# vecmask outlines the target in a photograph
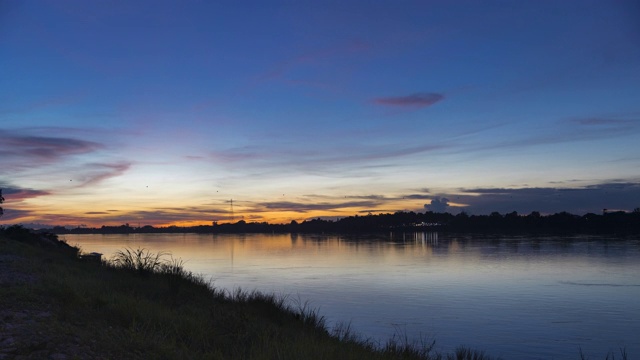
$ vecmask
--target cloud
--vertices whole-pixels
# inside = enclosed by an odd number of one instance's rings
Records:
[[[406,195],[403,197],[407,199],[426,200],[433,199],[433,197],[432,195],[424,194],[408,194],[410,195]],[[427,192],[428,194],[428,191],[424,191]]]
[[[381,209],[378,208],[374,209],[363,209],[356,212],[359,214],[375,214],[394,213],[400,210],[396,209]]]
[[[640,206],[640,182],[611,182],[573,188],[556,188],[552,187],[546,188],[539,187],[533,188],[484,188],[462,189],[457,194],[447,195],[458,203],[463,203],[469,206],[464,210],[474,214],[484,214],[496,211],[503,213],[515,211],[525,214],[535,211],[543,213],[555,213],[563,211],[578,214],[583,214],[591,212],[598,213],[604,209],[629,211]]]
[[[0,114],[10,114],[31,113],[40,110],[47,110],[48,108],[62,106],[71,105],[79,102],[86,95],[79,93],[73,93],[56,96],[50,96],[29,102],[10,108],[4,108],[0,109]],[[17,99],[12,99],[12,103],[15,103]]]
[[[569,119],[569,122],[577,124],[583,126],[614,126],[618,127],[623,126],[628,126],[632,127],[640,125],[640,120],[636,119],[623,119],[607,117],[589,117],[585,118],[579,118]]]
[[[201,223],[201,221],[226,219],[232,217],[227,209],[222,210],[209,208],[188,207],[186,208],[177,208],[171,208],[125,212],[115,215],[108,215],[103,217],[105,224],[117,224],[139,222],[143,225],[159,225],[179,222],[188,223]]]
[[[370,50],[371,46],[369,43],[357,40],[353,40],[332,47],[316,49],[311,51],[275,64],[269,72],[261,76],[259,80],[269,80],[283,77],[287,73],[296,68],[304,65],[308,65],[327,61],[327,59],[352,54],[356,54]]]
[[[34,215],[36,211],[28,209],[22,209],[20,208],[25,200],[42,196],[50,195],[51,193],[47,191],[38,190],[27,188],[22,188],[9,185],[0,182],[0,189],[2,189],[2,195],[6,201],[1,206],[3,209],[3,215],[0,220],[5,221],[15,222],[23,218]]]
[[[327,148],[317,150],[290,148],[286,148],[275,150],[265,146],[258,146],[235,148],[216,151],[209,154],[210,161],[227,166],[239,169],[245,167],[253,169],[265,169],[272,170],[277,169],[278,174],[285,170],[294,170],[315,173],[325,173],[329,171],[332,176],[361,176],[363,169],[371,169],[373,165],[380,166],[375,162],[379,161],[400,158],[407,156],[446,149],[449,145],[430,144],[399,144],[394,146],[380,145],[362,145],[356,148],[352,144],[341,146],[337,145]],[[341,171],[337,172],[335,167],[342,167]]]
[[[630,114],[622,115],[618,118],[614,117],[591,117],[564,119],[556,121],[557,128],[552,131],[541,133],[525,133],[525,137],[511,137],[504,140],[473,148],[468,148],[467,151],[490,150],[510,148],[516,148],[565,143],[598,140],[609,138],[624,137],[640,132],[640,119],[636,118],[637,114]]]
[[[261,160],[266,158],[266,152],[256,147],[244,146],[246,147],[241,147],[218,151],[210,153],[209,157],[214,161],[218,163],[232,164],[236,164],[239,162],[251,161],[256,160]]]
[[[20,188],[8,186],[6,187],[0,186],[1,189],[2,187],[3,195],[5,198],[5,203],[12,202],[19,202],[24,200],[41,196],[49,195],[51,192],[46,191],[31,189]]]
[[[258,203],[255,208],[246,212],[260,212],[283,211],[291,211],[299,213],[305,213],[311,211],[316,211],[320,210],[325,211],[338,211],[344,209],[358,207],[374,207],[382,203],[381,201],[371,200],[366,201],[352,201],[336,203],[330,203],[326,202],[320,203],[304,203],[281,201],[283,202],[270,202]]]
[[[103,148],[103,145],[94,142],[70,138],[60,137],[32,136],[21,135],[6,131],[0,130],[0,137],[3,141],[0,144],[0,151],[4,154],[26,155],[32,157],[50,161],[65,155],[80,154],[94,151]]]
[[[73,224],[87,223],[98,227],[103,225],[110,226],[118,225],[129,223],[136,226],[140,224],[141,226],[148,225],[160,226],[173,223],[200,223],[209,220],[217,220],[231,218],[227,210],[217,210],[209,208],[202,208],[192,207],[180,208],[176,207],[174,208],[156,209],[152,210],[126,211],[113,213],[114,210],[84,212],[80,215],[68,214],[43,214],[39,211],[21,210],[10,210],[11,218],[7,218],[3,217],[2,220],[28,218],[39,223],[52,225]]]
[[[373,99],[372,102],[375,104],[387,106],[410,107],[416,107],[420,108],[430,106],[444,99],[444,95],[439,93],[417,93],[406,96],[390,97],[382,97]]]
[[[35,212],[31,210],[26,210],[9,208],[3,207],[3,215],[0,219],[4,222],[15,222],[26,217],[32,216]]]
[[[380,201],[389,200],[389,198],[388,198],[383,195],[361,195],[357,196],[349,196],[346,198],[360,199],[373,200]]]
[[[131,163],[127,162],[111,163],[99,163],[89,164],[86,166],[89,170],[89,174],[80,179],[81,183],[80,186],[84,186],[93,185],[97,184],[105,180],[110,178],[119,176],[123,174],[131,167]]]
[[[18,172],[26,170],[36,169],[44,166],[58,163],[71,156],[93,153],[104,148],[102,144],[95,142],[68,137],[39,136],[30,134],[26,131],[17,132],[0,130],[0,161],[3,171],[10,172]]]
[[[439,198],[435,197],[437,198],[432,199],[430,203],[431,204],[425,204],[424,207],[429,211],[435,212],[438,213],[446,212],[449,206],[449,199],[442,197],[443,198]]]

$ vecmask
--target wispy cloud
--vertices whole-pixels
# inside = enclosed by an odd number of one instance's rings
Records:
[[[391,200],[391,198],[389,198],[383,195],[361,195],[359,196],[347,196],[347,198],[352,199],[362,199],[376,201],[380,201]]]
[[[618,127],[623,126],[636,126],[640,125],[640,119],[624,119],[608,117],[589,117],[585,118],[579,118],[569,119],[569,122],[580,125],[585,126],[614,126]]]
[[[90,152],[103,148],[101,144],[94,142],[64,137],[27,136],[0,130],[0,136],[3,140],[0,144],[0,150],[4,155],[27,156],[38,158],[44,161],[50,161],[66,155],[79,154]]]
[[[287,201],[275,202],[267,202],[257,203],[255,207],[249,210],[249,212],[261,212],[284,211],[290,211],[300,213],[304,213],[312,211],[339,211],[356,207],[374,207],[380,204],[380,201],[371,200],[367,201],[352,201],[329,203],[331,202],[313,203],[291,202]]]
[[[212,152],[209,155],[210,159],[217,163],[234,164],[241,162],[264,159],[267,158],[267,154],[264,150],[257,147],[248,147],[244,147],[234,148]]]
[[[555,144],[588,141],[628,136],[632,134],[640,133],[640,118],[635,114],[636,118],[630,115],[617,117],[590,117],[561,119],[555,121],[553,131],[549,131],[537,133],[524,133],[522,137],[514,137],[492,143],[485,144],[478,147],[469,147],[464,151],[471,152],[481,150],[489,150],[528,147]]]
[[[279,78],[291,70],[302,65],[316,63],[322,61],[326,61],[327,59],[342,55],[354,53],[358,53],[369,50],[371,45],[362,41],[356,40],[336,45],[336,46],[317,49],[307,52],[295,57],[288,59],[277,64],[266,74],[262,76],[260,80]]]
[[[433,197],[432,195],[426,194],[411,194],[407,195],[403,198],[410,199],[421,200],[425,200],[432,199]]]
[[[282,61],[275,62],[264,72],[254,77],[247,85],[240,89],[240,93],[244,93],[264,84],[279,83],[312,90],[314,94],[318,91],[323,94],[339,94],[344,97],[346,92],[345,79],[351,78],[350,74],[354,71],[352,66],[344,66],[341,62],[346,57],[358,56],[368,51],[372,46],[367,42],[359,40],[350,41],[342,41],[334,45],[309,49],[292,56],[284,57]],[[333,75],[327,77],[328,72]]]
[[[407,96],[385,97],[374,98],[372,101],[374,104],[387,106],[404,107],[414,107],[418,108],[427,107],[433,105],[438,102],[442,101],[444,99],[444,95],[440,93],[415,93]]]
[[[210,219],[215,220],[230,218],[229,212],[225,209],[224,210],[209,208],[186,207],[188,208],[171,208],[148,210],[130,211],[117,214],[105,215],[99,216],[108,224],[117,224],[139,222],[143,225],[157,225],[173,223],[200,223],[204,220]]]
[[[3,215],[1,219],[4,222],[8,222],[10,223],[18,221],[27,217],[35,215],[40,215],[35,212],[36,211],[19,209],[9,208],[7,209],[5,206]]]
[[[85,167],[89,169],[89,170],[87,175],[80,179],[81,183],[80,186],[84,186],[93,185],[97,184],[105,180],[110,178],[119,176],[123,174],[131,167],[131,163],[127,162],[120,162],[118,163],[97,163],[89,164]]]
[[[76,103],[84,97],[86,96],[80,93],[54,96],[33,100],[29,103],[25,103],[16,107],[8,107],[0,105],[0,114],[10,114],[31,113],[35,111],[44,110],[54,107],[70,105]],[[16,97],[11,102],[16,102],[20,99]]]
[[[69,156],[91,153],[103,149],[105,145],[95,142],[68,137],[58,137],[30,135],[26,133],[0,130],[0,163],[5,171],[18,171],[26,169],[32,169],[35,167],[53,164],[60,161]]]
[[[3,221],[14,222],[29,216],[37,215],[37,212],[30,209],[24,209],[24,201],[30,199],[50,195],[51,193],[47,191],[18,187],[10,185],[0,182],[0,190],[1,188],[6,202],[2,206],[4,209],[4,213],[1,219]]]
[[[318,150],[309,149],[303,150],[296,147],[276,149],[265,146],[234,148],[215,151],[209,154],[209,159],[216,163],[235,168],[249,167],[253,169],[275,169],[279,172],[290,170],[317,173],[328,171],[335,175],[345,175],[354,176],[353,172],[359,172],[381,166],[388,166],[378,164],[379,161],[391,160],[413,155],[433,152],[445,149],[449,146],[437,143],[429,143],[427,144],[398,144],[394,146],[380,145],[336,145],[330,148],[325,148]],[[336,173],[336,168],[348,167],[340,173]]]
[[[66,179],[73,181],[68,184],[74,187],[79,187],[97,184],[107,179],[124,174],[131,166],[131,162],[114,159],[109,159],[104,156],[109,147],[99,142],[85,139],[89,136],[95,136],[95,133],[87,129],[43,128],[24,128],[17,130],[0,130],[0,167],[4,170],[0,175],[0,181],[7,183],[15,183],[19,181],[26,181],[30,184],[41,183],[38,189],[44,190],[53,184],[48,181],[55,179],[59,181]],[[42,135],[49,133],[62,134],[59,136]],[[104,161],[96,162],[96,157]]]
[[[7,203],[15,202],[19,202],[24,200],[41,196],[45,196],[50,194],[50,192],[41,190],[30,189],[14,187],[10,186],[0,186],[2,188],[4,197],[6,198]]]
[[[5,211],[5,215],[9,215],[10,217],[3,216],[3,220],[31,221],[35,221],[42,224],[57,225],[90,223],[92,227],[104,225],[110,226],[119,225],[127,223],[137,226],[151,225],[158,226],[177,223],[190,224],[198,224],[209,219],[215,220],[230,219],[230,214],[224,210],[217,210],[209,208],[202,208],[188,207],[186,208],[171,208],[148,210],[142,210],[124,211],[115,213],[111,210],[101,211],[102,210],[91,211],[75,214],[44,214],[40,211],[9,209],[11,211]]]
[[[400,210],[396,209],[384,209],[376,208],[374,209],[364,209],[357,211],[357,214],[371,214],[376,213],[374,214],[389,213],[394,213]],[[326,217],[326,219],[331,219],[334,217]]]

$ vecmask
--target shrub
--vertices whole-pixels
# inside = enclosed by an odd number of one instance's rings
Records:
[[[135,249],[125,248],[126,249],[116,251],[110,263],[115,267],[134,271],[144,273],[163,272],[166,268],[166,272],[176,272],[178,267],[182,269],[181,262],[179,263],[174,262],[173,266],[166,260],[162,258],[170,255],[165,252],[153,253],[146,249],[142,248]]]

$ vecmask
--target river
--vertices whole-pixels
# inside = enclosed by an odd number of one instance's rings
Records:
[[[595,236],[547,237],[465,235],[429,233],[407,233],[403,234],[349,235],[294,234],[181,234],[65,235],[60,237],[87,252],[99,252],[109,259],[115,251],[125,248],[145,248],[154,252],[165,251],[185,261],[185,268],[209,279],[216,288],[255,290],[287,296],[291,304],[307,305],[326,317],[329,328],[343,322],[363,337],[383,343],[394,335],[416,340],[436,341],[436,350],[449,352],[461,344],[504,359],[580,359],[579,350],[592,359],[603,359],[610,350],[619,358],[623,347],[632,359],[640,356],[640,243],[638,237],[622,239]]]

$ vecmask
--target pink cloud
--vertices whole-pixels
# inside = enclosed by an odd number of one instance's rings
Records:
[[[23,164],[28,163],[32,165],[37,165],[51,163],[57,161],[66,156],[89,153],[104,148],[104,145],[94,142],[65,137],[32,136],[17,134],[0,130],[0,138],[2,138],[2,142],[0,142],[0,154],[3,154],[4,159],[13,160]]]
[[[382,97],[373,99],[372,102],[375,104],[387,106],[412,107],[425,107],[430,106],[444,99],[444,95],[439,93],[416,93],[407,96],[389,97]]]
[[[87,178],[83,180],[80,186],[94,185],[103,181],[110,178],[119,176],[123,174],[131,167],[131,163],[125,162],[120,163],[115,163],[111,164],[107,163],[103,163],[89,164],[88,167],[91,167],[93,171],[89,174]]]
[[[51,193],[49,192],[40,190],[9,187],[3,189],[3,194],[7,202],[19,202],[31,198],[48,195]]]

